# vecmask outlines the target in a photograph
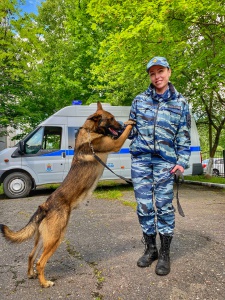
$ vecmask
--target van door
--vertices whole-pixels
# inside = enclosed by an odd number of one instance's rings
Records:
[[[67,129],[67,134],[68,142],[66,142],[67,146],[66,155],[66,159],[64,171],[63,180],[66,177],[71,167],[72,161],[73,160],[75,144],[76,136],[80,127],[76,126],[77,127],[72,126],[68,126]],[[66,138],[66,133],[65,136]]]
[[[22,165],[31,168],[35,172],[38,179],[36,184],[57,183],[62,182],[65,165],[65,161],[66,157],[64,134],[65,130],[65,126],[41,126],[35,131],[24,140],[24,154],[22,157]]]

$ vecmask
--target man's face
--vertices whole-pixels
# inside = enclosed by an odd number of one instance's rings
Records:
[[[149,71],[149,74],[151,82],[155,87],[158,94],[163,94],[166,90],[168,86],[169,79],[171,75],[171,69],[158,65],[154,66],[152,66]]]

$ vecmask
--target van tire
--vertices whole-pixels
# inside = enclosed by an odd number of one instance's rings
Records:
[[[30,176],[25,173],[19,172],[15,172],[10,174],[4,179],[3,183],[3,187],[5,195],[9,198],[13,199],[18,198],[22,198],[28,196],[31,190],[32,186],[32,182]]]

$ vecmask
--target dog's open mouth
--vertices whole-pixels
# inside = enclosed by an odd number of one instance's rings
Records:
[[[113,129],[114,128],[109,127],[108,129],[113,136],[118,136],[118,132]]]

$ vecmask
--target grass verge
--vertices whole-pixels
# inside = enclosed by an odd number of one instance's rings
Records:
[[[223,177],[208,176],[204,175],[197,175],[193,176],[184,176],[184,180],[196,181],[203,182],[207,182],[221,184],[225,184],[225,178]]]
[[[96,189],[93,194],[95,197],[99,199],[116,200],[120,201],[124,206],[128,206],[134,209],[136,209],[136,202],[132,201],[127,201],[123,200],[123,198],[124,192],[131,191],[133,191],[133,187],[131,185],[125,184],[121,184],[117,182],[113,181],[110,182],[106,181],[100,181]]]

